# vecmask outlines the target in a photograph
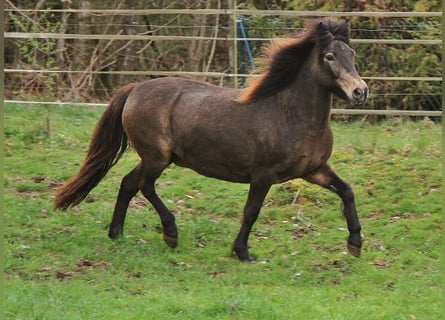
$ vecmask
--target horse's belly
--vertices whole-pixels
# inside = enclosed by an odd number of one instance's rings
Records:
[[[244,183],[250,183],[250,175],[245,171],[237,171],[227,167],[223,165],[216,165],[214,164],[211,166],[191,164],[180,160],[175,160],[174,163],[179,166],[189,168],[202,175],[207,177],[214,178],[231,182]]]
[[[228,154],[224,157],[215,156],[215,153],[202,151],[198,154],[188,153],[180,155],[174,154],[172,162],[179,166],[189,168],[204,176],[232,182],[249,183],[251,178],[251,170],[245,161],[234,159],[233,155]]]

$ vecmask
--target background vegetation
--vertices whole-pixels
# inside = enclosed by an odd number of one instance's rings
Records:
[[[66,34],[111,34],[210,37],[206,40],[144,41],[66,39],[5,39],[5,67],[38,70],[68,70],[72,72],[54,73],[6,73],[5,92],[6,98],[11,99],[41,96],[46,99],[93,101],[108,100],[118,87],[129,82],[146,80],[146,76],[98,73],[93,72],[145,70],[158,71],[234,72],[231,52],[232,44],[227,41],[212,41],[211,37],[229,37],[233,31],[231,17],[226,15],[121,15],[85,14],[35,11],[39,9],[101,9],[194,8],[231,8],[234,1],[220,0],[185,0],[181,1],[149,0],[98,1],[94,0],[65,1],[45,0],[38,1],[22,0],[12,1],[6,0],[6,31],[27,32],[42,32]],[[358,69],[363,77],[387,76],[392,77],[441,77],[441,45],[355,44]],[[441,11],[441,1],[419,0],[379,1],[370,0],[324,1],[296,0],[283,1],[275,0],[237,1],[239,8],[277,9],[315,11],[364,11],[379,12]],[[372,95],[367,107],[375,109],[441,110],[441,81],[393,81],[369,80]],[[350,20],[352,29],[352,39],[408,39],[439,40],[442,31],[440,18],[381,18],[353,17]],[[250,37],[264,38],[289,36],[302,30],[304,19],[273,16],[253,16],[242,17]],[[254,40],[251,44],[255,56],[263,42]],[[218,79],[208,78],[207,80],[229,85],[231,80],[226,78]],[[245,55],[239,57],[243,70],[247,71],[248,64]],[[32,9],[25,12],[20,9]]]
[[[135,164],[137,157],[130,151],[81,205],[66,212],[53,212],[53,192],[78,169],[101,109],[50,108],[10,105],[5,106],[4,180],[5,236],[4,266],[6,319],[241,319],[440,319],[442,311],[440,261],[442,225],[441,214],[441,127],[427,119],[415,122],[394,119],[372,126],[363,122],[346,123],[334,121],[335,149],[331,162],[342,177],[353,185],[363,229],[364,245],[362,257],[358,260],[345,253],[346,224],[341,216],[339,199],[331,193],[298,180],[275,186],[269,194],[251,237],[251,253],[257,256],[256,264],[239,263],[231,253],[231,246],[240,224],[240,213],[247,195],[247,186],[208,179],[182,168],[170,167],[157,183],[161,195],[176,215],[180,232],[180,246],[174,250],[165,247],[160,232],[160,222],[152,207],[139,195],[131,202],[124,238],[114,242],[107,238],[106,233],[120,180]]]

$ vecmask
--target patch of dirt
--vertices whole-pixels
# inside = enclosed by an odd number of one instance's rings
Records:
[[[391,261],[387,261],[380,259],[376,259],[370,262],[369,263],[369,264],[377,266],[383,268],[389,267],[394,263]]]
[[[77,268],[76,271],[84,271],[90,269],[104,269],[108,268],[108,263],[103,261],[95,262],[88,259],[83,258],[79,260],[76,263]]]
[[[46,180],[46,177],[45,176],[37,175],[39,176],[35,176],[31,178],[31,182],[32,181],[35,183],[40,183],[45,180]]]
[[[94,269],[106,269],[110,265],[106,262],[102,261],[95,262],[85,258],[83,258],[75,262],[76,267],[72,270],[58,270],[54,271],[55,278],[61,281],[73,279],[79,273],[84,273]],[[45,269],[46,272],[50,272],[52,270]]]
[[[390,217],[390,222],[392,223],[396,222],[400,220],[417,220],[423,217],[429,217],[431,214],[428,212],[422,215],[419,215],[415,213],[410,212],[408,213],[404,213],[400,215],[397,215]]]
[[[371,212],[366,215],[366,218],[372,220],[381,220],[379,219],[387,213],[383,211],[374,211],[376,212]]]
[[[292,235],[294,239],[302,238],[303,237],[315,229],[314,228],[312,225],[306,225],[304,226],[300,226],[293,230]]]
[[[138,194],[130,201],[129,208],[132,209],[144,209],[149,204],[148,202],[143,195],[139,194]]]
[[[56,279],[60,280],[61,281],[72,278],[74,274],[74,272],[68,271],[56,271],[55,274]]]
[[[31,181],[37,184],[39,184],[45,181],[47,181],[47,189],[50,190],[57,189],[65,184],[61,181],[56,179],[48,180],[48,176],[38,175],[36,176],[31,177]]]
[[[64,184],[65,183],[61,181],[56,179],[53,179],[48,182],[47,186],[49,190],[54,190],[59,188],[63,186]]]

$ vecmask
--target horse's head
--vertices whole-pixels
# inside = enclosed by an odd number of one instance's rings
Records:
[[[366,100],[369,92],[366,83],[362,80],[355,67],[354,59],[355,55],[354,50],[349,47],[349,33],[350,31],[348,22],[321,19],[316,27],[316,34],[318,53],[318,59],[317,59],[319,78],[320,82],[340,97],[355,105],[363,104]]]

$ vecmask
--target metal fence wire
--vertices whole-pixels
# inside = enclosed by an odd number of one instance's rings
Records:
[[[302,31],[307,17],[331,16],[335,18],[347,18],[351,26],[352,45],[357,52],[356,59],[357,68],[371,89],[371,95],[365,109],[374,110],[367,114],[400,114],[440,116],[442,108],[442,25],[440,12],[396,12],[392,13],[356,12],[302,12],[275,10],[230,10],[226,9],[186,10],[159,9],[155,10],[43,10],[19,9],[7,1],[5,11],[5,101],[25,101],[39,103],[58,101],[62,104],[78,101],[98,104],[111,96],[118,87],[127,83],[170,74],[184,74],[200,77],[217,84],[228,86],[244,86],[247,79],[255,75],[255,57],[260,54],[260,48],[272,39],[289,37]],[[334,102],[334,113],[342,114],[344,103]],[[355,111],[360,115],[366,111]],[[345,110],[343,114],[352,114]]]

